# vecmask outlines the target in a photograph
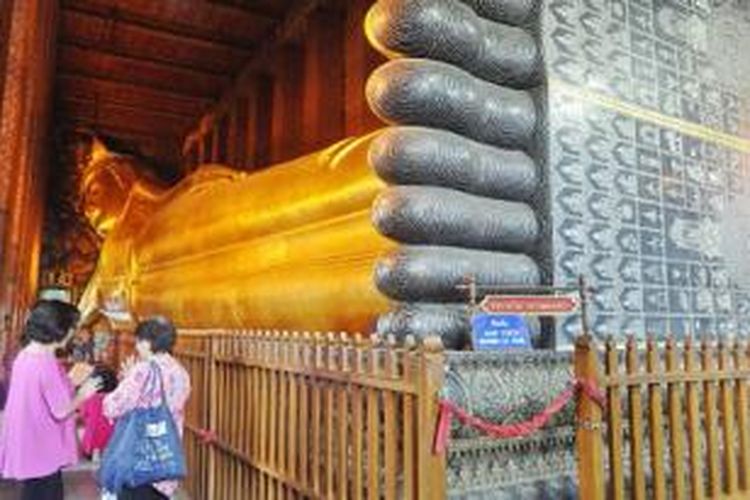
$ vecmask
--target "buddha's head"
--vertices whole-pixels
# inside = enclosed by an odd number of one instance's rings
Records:
[[[108,150],[102,142],[94,138],[87,153],[79,155],[78,161],[80,171],[79,194],[80,208],[91,225],[100,235],[104,236],[111,230],[124,208],[130,192],[136,181],[135,159],[131,157],[117,154]]]

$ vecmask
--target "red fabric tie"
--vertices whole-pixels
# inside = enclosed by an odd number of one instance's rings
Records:
[[[208,429],[199,429],[197,432],[198,438],[205,444],[210,444],[216,442],[218,438],[215,432]]]

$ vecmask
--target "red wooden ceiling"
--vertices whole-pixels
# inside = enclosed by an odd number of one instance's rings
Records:
[[[184,135],[219,96],[266,37],[270,35],[295,0],[62,0],[56,87],[57,104],[56,119],[63,128],[86,128],[111,137],[145,154],[154,156],[157,163],[175,164]]]

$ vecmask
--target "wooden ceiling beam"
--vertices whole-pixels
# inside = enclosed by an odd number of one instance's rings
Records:
[[[209,99],[190,97],[164,90],[158,90],[145,86],[121,83],[99,78],[63,74],[58,75],[55,88],[57,95],[91,101],[108,102],[151,110],[168,112],[181,116],[195,118],[201,115],[210,105],[212,101]]]
[[[141,130],[134,130],[126,127],[98,124],[94,127],[89,120],[73,117],[69,117],[64,121],[57,123],[58,130],[65,131],[83,131],[87,133],[94,133],[102,137],[113,139],[122,144],[127,145],[130,153],[135,152],[152,160],[151,165],[160,167],[160,173],[165,170],[169,176],[173,176],[181,164],[180,144],[173,137],[148,133]]]
[[[174,140],[171,136],[153,134],[124,126],[101,124],[94,128],[90,126],[91,122],[85,118],[67,117],[57,124],[58,130],[70,131],[93,132],[105,136],[125,141],[149,145],[161,142],[169,142]]]
[[[204,73],[193,69],[179,68],[161,63],[156,63],[130,57],[103,53],[96,50],[63,44],[59,44],[58,57],[58,74],[76,75],[96,78],[109,81],[149,87],[174,93],[203,98],[216,98],[231,81],[230,77]]]
[[[109,138],[133,146],[131,149],[141,150],[143,148],[150,149],[175,150],[173,156],[177,156],[179,152],[174,138],[166,136],[150,135],[137,130],[131,130],[126,128],[101,125],[95,128],[88,127],[89,123],[85,120],[74,120],[62,122],[58,125],[58,130],[80,131],[90,133],[95,133],[98,137]]]
[[[129,57],[149,62],[220,75],[232,75],[241,67],[243,62],[251,55],[250,51],[175,35],[165,32],[93,15],[67,10],[62,13],[61,41],[67,44],[98,51],[112,55]]]
[[[258,13],[233,11],[225,7],[208,4],[202,1],[197,4],[189,1],[173,2],[146,0],[62,0],[62,9],[108,18],[115,18],[121,21],[147,28],[167,32],[174,35],[197,39],[216,44],[249,49],[263,36],[275,21],[273,17]]]
[[[165,135],[179,139],[183,137],[193,122],[191,119],[160,112],[105,102],[95,105],[90,101],[63,97],[57,101],[55,112],[59,122],[74,121],[78,123],[85,122],[95,128],[99,126],[122,126],[130,129],[143,131],[143,133]]]
[[[195,119],[195,115],[188,115],[174,112],[170,110],[154,109],[142,106],[136,103],[119,101],[105,96],[101,97],[102,98],[67,94],[69,95],[57,95],[57,102],[64,103],[64,109],[68,109],[67,106],[80,106],[90,110],[96,116],[102,112],[98,110],[122,110],[134,113],[152,116],[157,120],[164,119],[173,121],[176,123],[183,121],[192,123]]]
[[[274,3],[279,3],[278,1],[272,0],[262,3],[255,2],[249,3],[248,0],[208,0],[209,3],[233,9],[240,12],[248,13],[252,15],[261,16],[274,19],[278,21],[284,18],[284,8],[272,7]]]
[[[71,39],[64,37],[59,45],[74,47],[79,49],[91,51],[104,56],[112,56],[169,68],[200,73],[213,76],[222,76],[226,75],[231,76],[231,72],[209,70],[187,63],[175,59],[169,60],[160,57],[156,57],[130,49],[122,50],[107,43],[102,44],[90,41]]]

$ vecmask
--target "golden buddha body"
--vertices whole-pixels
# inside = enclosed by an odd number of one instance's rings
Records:
[[[141,171],[133,159],[100,153],[87,168],[82,195],[84,212],[94,227],[105,236],[98,267],[81,304],[86,314],[105,307],[124,307],[135,315],[168,314],[183,328],[264,326],[355,330],[368,329],[373,318],[388,305],[372,284],[372,265],[378,253],[394,245],[372,228],[368,208],[383,184],[367,169],[366,154],[370,138],[344,141],[324,151],[251,176],[216,165],[205,165],[174,187],[166,190],[135,174]]]
[[[81,194],[88,219],[105,237],[98,268],[82,301],[85,314],[100,310],[137,316],[155,313],[168,314],[182,328],[271,328],[303,330],[339,330],[421,335],[439,333],[450,348],[464,346],[469,326],[466,290],[459,286],[470,277],[480,284],[495,287],[537,284],[542,274],[532,256],[539,255],[541,229],[532,206],[541,189],[539,169],[531,156],[540,121],[533,94],[522,89],[538,84],[539,54],[532,36],[513,30],[512,44],[494,51],[479,50],[489,44],[505,44],[472,9],[435,3],[430,9],[448,9],[437,24],[422,3],[403,0],[380,0],[372,7],[365,30],[374,47],[394,59],[376,70],[367,83],[367,99],[374,112],[392,126],[363,137],[344,140],[326,150],[249,175],[214,165],[203,166],[168,190],[145,178],[132,160],[99,149],[85,166]],[[472,37],[463,36],[457,26],[475,26]],[[504,50],[516,50],[514,57],[504,59]],[[469,54],[457,59],[456,47]]]

